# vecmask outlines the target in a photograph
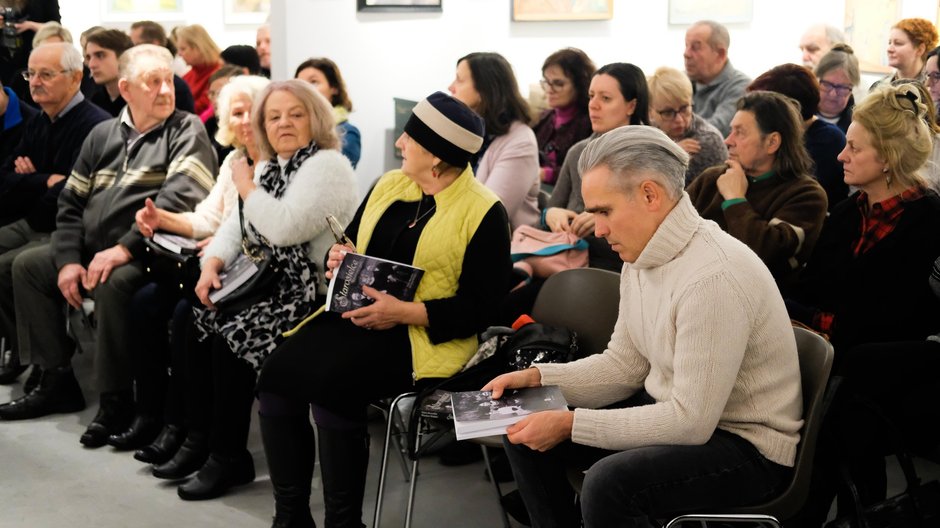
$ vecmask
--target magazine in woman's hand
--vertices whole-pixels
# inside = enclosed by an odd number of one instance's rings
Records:
[[[545,386],[506,391],[501,398],[493,400],[491,391],[476,391],[454,392],[452,396],[456,438],[460,440],[479,437],[505,434],[507,427],[521,420],[528,415],[539,411],[554,410],[567,410],[567,403],[558,386]]]
[[[366,285],[404,301],[409,301],[413,299],[424,270],[410,265],[348,251],[339,267],[334,268],[328,291],[326,310],[339,313],[354,310],[372,304],[374,300],[363,293],[362,286]]]

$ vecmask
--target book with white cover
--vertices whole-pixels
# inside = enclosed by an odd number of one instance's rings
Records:
[[[211,291],[208,296],[211,302],[215,303],[236,289],[250,279],[258,270],[257,265],[243,253],[239,253],[237,258],[218,275],[222,286],[219,289]]]
[[[354,310],[371,304],[375,301],[363,292],[363,286],[367,285],[379,291],[389,294],[402,301],[412,301],[424,271],[411,265],[353,252],[346,252],[340,266],[333,270],[327,295],[326,311],[339,313]]]
[[[456,438],[460,440],[479,437],[505,434],[507,427],[536,412],[550,410],[567,410],[567,403],[559,387],[555,386],[545,386],[506,391],[500,399],[492,400],[492,391],[476,391],[454,392],[452,396]]]
[[[153,233],[152,241],[161,247],[170,251],[180,254],[196,254],[198,251],[197,241],[195,239],[173,234],[161,232]]]

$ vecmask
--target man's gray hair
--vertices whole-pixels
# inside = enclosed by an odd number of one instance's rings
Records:
[[[825,34],[830,46],[841,43],[847,42],[846,37],[844,33],[840,28],[830,25],[824,24]]]
[[[672,198],[678,200],[682,195],[685,185],[685,176],[690,156],[677,144],[658,128],[644,125],[627,125],[612,130],[589,142],[579,160],[578,169],[582,176],[591,170],[604,165],[613,175],[613,185],[622,191],[630,191],[644,179],[652,179],[664,187]]]
[[[167,69],[171,69],[173,58],[169,51],[164,47],[151,44],[141,44],[132,47],[125,51],[119,58],[119,77],[129,80],[135,80],[140,73],[138,70],[139,63],[139,59],[143,57],[152,57],[162,61]]]
[[[46,50],[51,49],[57,49],[61,50],[60,63],[62,70],[71,72],[76,71],[83,71],[83,58],[81,53],[72,43],[66,42],[53,42],[44,44],[40,47]],[[37,47],[32,50],[31,54],[41,48]]]
[[[727,51],[730,47],[730,35],[728,30],[724,25],[712,20],[701,20],[693,24],[693,26],[698,26],[703,25],[709,27],[711,31],[708,41],[708,44],[715,49],[723,49]]]

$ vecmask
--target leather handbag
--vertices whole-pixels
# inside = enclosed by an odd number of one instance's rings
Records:
[[[275,258],[273,248],[262,244],[250,244],[244,225],[243,210],[243,200],[239,198],[238,206],[239,220],[242,236],[242,254],[255,265],[256,270],[245,282],[227,294],[213,302],[219,313],[227,315],[238,313],[270,297],[281,278],[283,274]],[[231,271],[231,266],[222,272]]]
[[[195,287],[200,275],[200,264],[198,256],[194,253],[178,253],[165,248],[150,238],[144,238],[145,255],[142,259],[145,271],[150,281],[168,288],[177,289],[182,297],[196,302]]]
[[[535,227],[523,225],[517,228],[513,233],[511,243],[511,256],[514,267],[523,271],[531,277],[546,278],[557,272],[568,269],[587,267],[588,263],[588,245],[586,241],[579,238],[573,233],[544,231]]]

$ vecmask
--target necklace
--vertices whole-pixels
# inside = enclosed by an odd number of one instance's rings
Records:
[[[424,200],[420,200],[416,211],[415,218],[406,226],[410,229],[415,227],[418,222],[427,216],[436,209],[436,203],[429,209],[423,214],[419,214]]]

